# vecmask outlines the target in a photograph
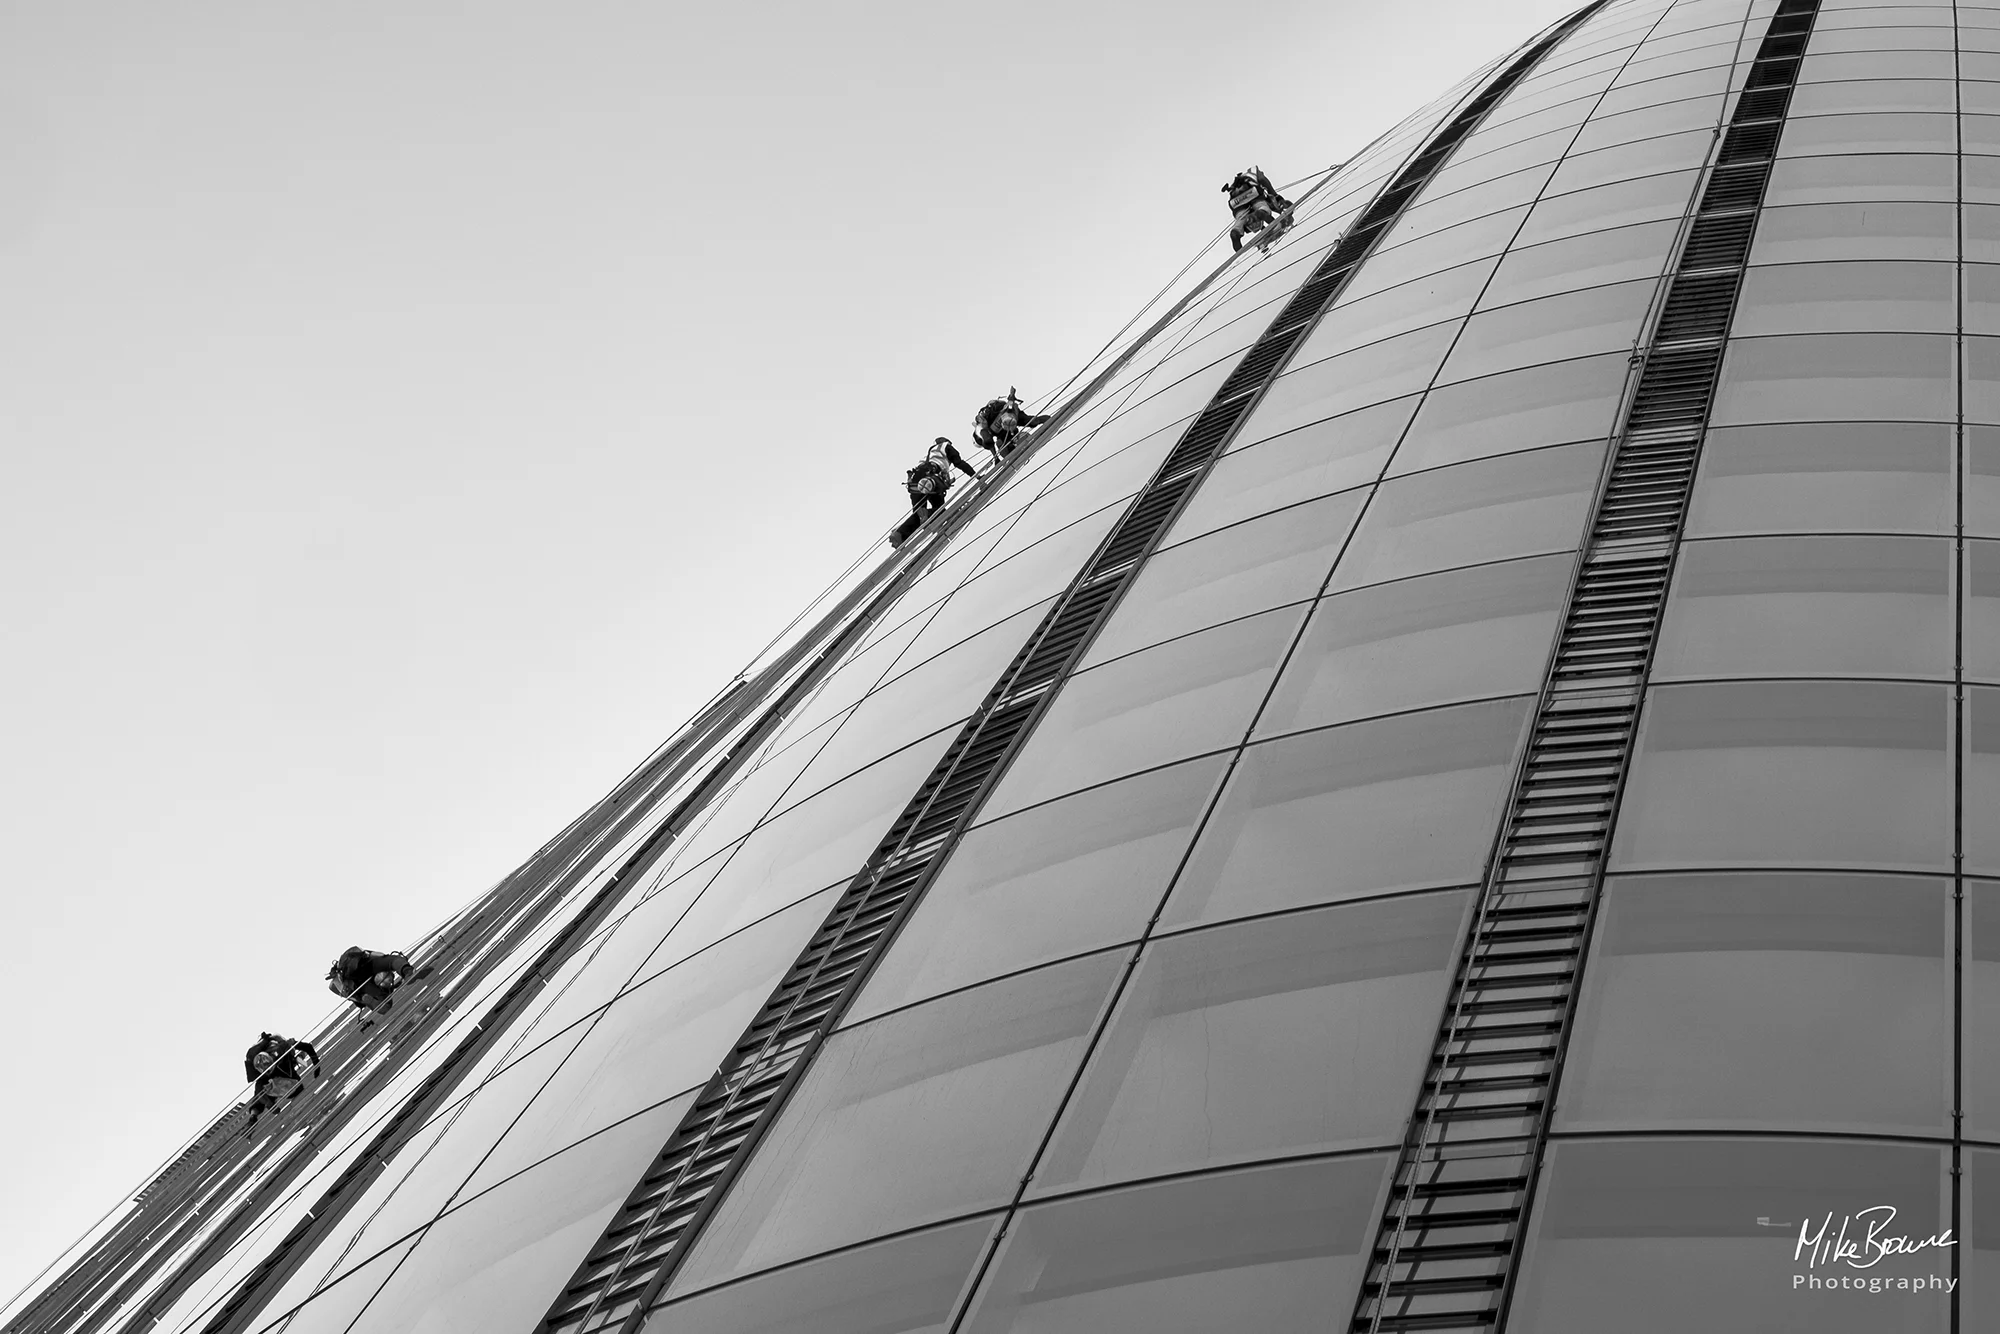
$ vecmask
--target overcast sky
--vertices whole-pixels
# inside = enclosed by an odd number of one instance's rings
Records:
[[[1031,396],[1057,386],[1227,220],[1217,185],[1252,160],[1282,183],[1333,162],[1581,0],[1110,0],[523,3],[0,0],[0,814],[8,874],[0,907],[14,983],[0,1062],[0,1301],[238,1093],[241,1051],[264,1028],[300,1033],[326,1012],[325,966],[346,944],[402,945],[485,889],[626,772],[896,516],[903,468],[1010,382]]]

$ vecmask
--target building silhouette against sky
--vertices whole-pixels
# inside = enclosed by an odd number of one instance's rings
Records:
[[[18,1331],[640,1331],[656,1334],[1296,1330],[1948,1331],[2000,1321],[2000,620],[2000,6],[1795,0],[1615,0],[1593,4],[1453,87],[1327,179],[1305,182],[1291,231],[1218,266],[1081,373],[1032,447],[850,587],[520,871],[410,953],[434,971],[365,1032],[347,1017],[315,1037],[330,1069],[273,1122],[227,1115],[7,1313]]]

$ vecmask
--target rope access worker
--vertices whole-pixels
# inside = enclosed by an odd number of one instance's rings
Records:
[[[377,953],[356,946],[349,948],[338,957],[327,973],[329,989],[366,1011],[385,1013],[394,1005],[389,995],[405,982],[413,971],[409,959],[399,952]]]
[[[973,420],[973,442],[995,454],[996,458],[1004,458],[1012,449],[1020,432],[1040,426],[1050,420],[1049,415],[1029,415],[1018,399],[1016,390],[1010,386],[1007,397],[990,400],[978,412]]]
[[[976,480],[977,472],[959,453],[948,438],[938,436],[922,461],[907,471],[905,487],[912,506],[912,513],[897,525],[890,538],[891,546],[898,546],[932,514],[944,506],[952,482],[951,469],[955,468]]]
[[[1292,202],[1283,197],[1258,166],[1239,173],[1221,189],[1228,195],[1229,205],[1234,215],[1234,222],[1229,233],[1233,251],[1240,251],[1245,240],[1252,232],[1260,232],[1272,226],[1293,207]]]
[[[245,1052],[245,1078],[252,1082],[254,1096],[249,1105],[250,1121],[253,1125],[260,1115],[299,1093],[307,1076],[299,1070],[299,1061],[302,1056],[310,1063],[312,1078],[320,1073],[320,1055],[310,1042],[262,1032],[259,1041]]]

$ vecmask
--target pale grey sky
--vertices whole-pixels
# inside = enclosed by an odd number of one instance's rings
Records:
[[[1581,0],[1219,0],[771,3],[112,3],[0,0],[0,739],[0,827],[8,862],[0,919],[16,974],[0,1051],[0,1300],[236,1094],[241,1052],[262,1027],[298,1033],[326,1010],[325,965],[346,944],[399,945],[481,892],[622,775],[896,516],[902,468],[1009,382],[1031,395],[1058,385],[1226,220],[1217,185],[1253,159],[1283,182],[1333,162]]]

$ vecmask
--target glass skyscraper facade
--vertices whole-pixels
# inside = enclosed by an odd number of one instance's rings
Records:
[[[895,555],[803,643],[463,918],[397,1026],[332,1034],[337,1075],[260,1129],[227,1118],[9,1315],[12,1331],[988,1334],[1326,1330],[1965,1331],[2000,1317],[2000,457],[2000,1],[1607,0],[1470,75],[1304,194],[1287,234],[1224,262],[1142,335],[1105,355],[1030,448]]]

